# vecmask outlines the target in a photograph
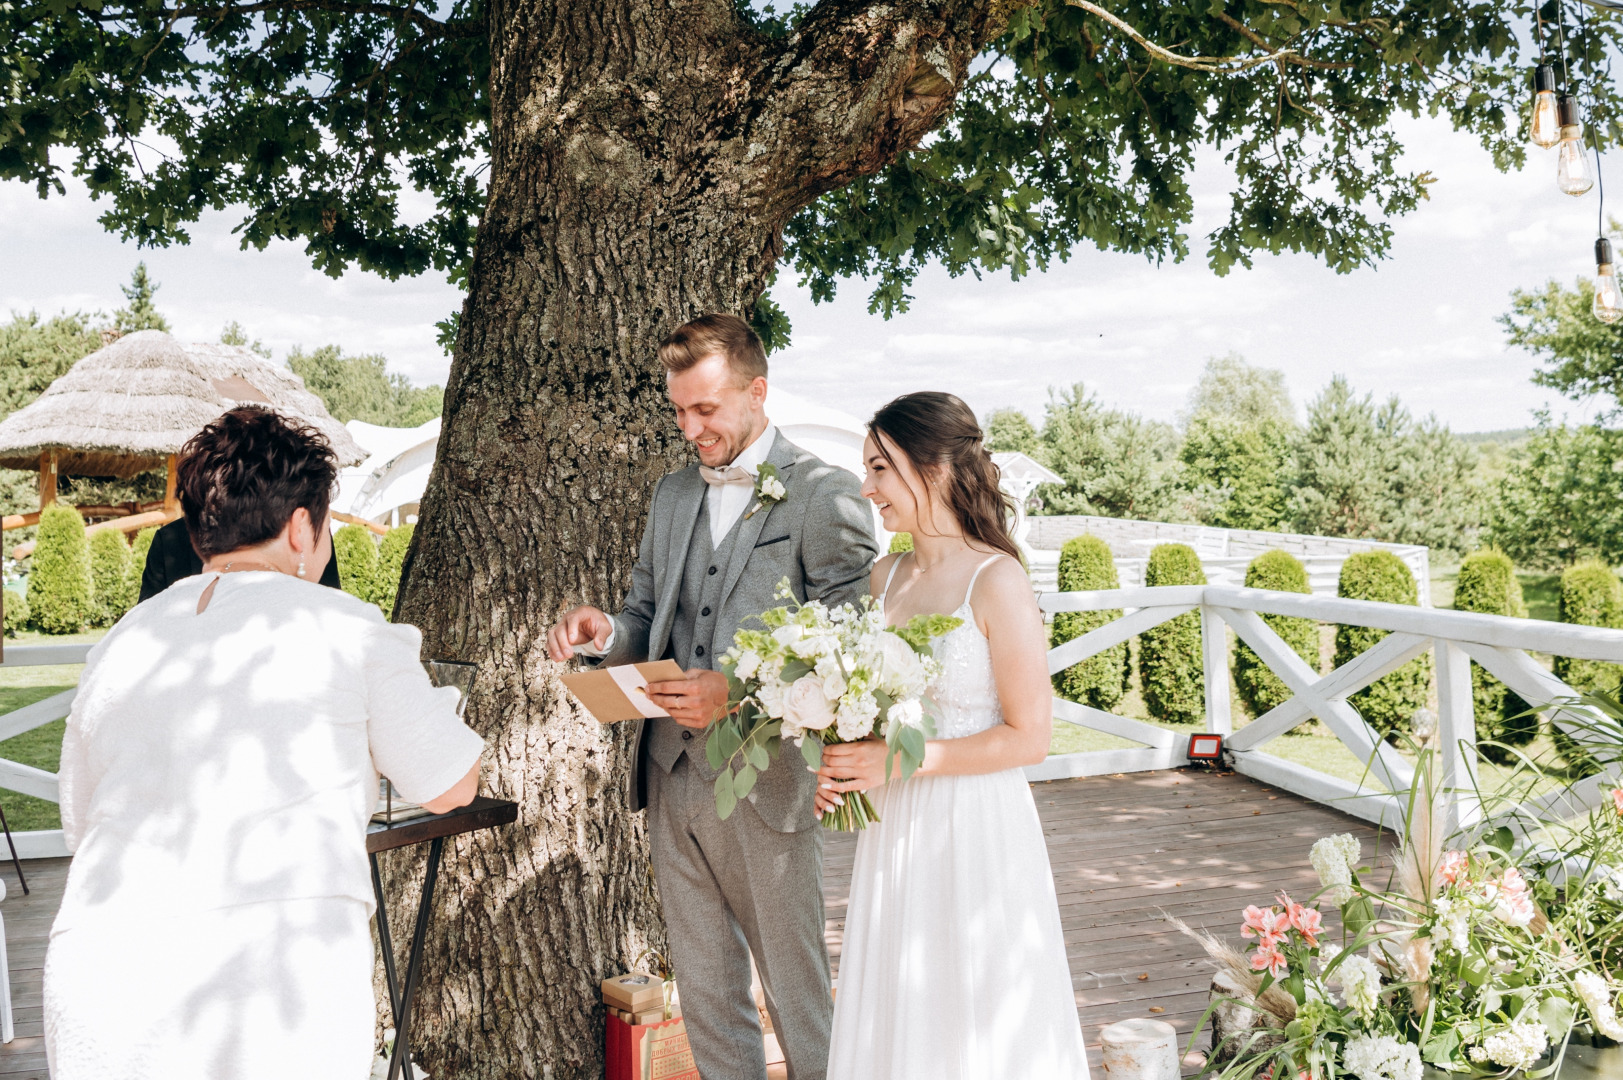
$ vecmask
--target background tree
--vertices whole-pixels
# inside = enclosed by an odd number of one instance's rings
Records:
[[[1108,711],[1114,708],[1125,695],[1129,674],[1129,649],[1124,641],[1054,675],[1052,680],[1057,694],[1070,700]],[[1120,587],[1119,577],[1109,545],[1096,535],[1085,534],[1066,540],[1061,550],[1057,568],[1057,591],[1064,592],[1116,589]],[[1057,646],[1121,618],[1120,609],[1093,612],[1059,612],[1054,615],[1051,630],[1051,646]]]
[[[1598,396],[1609,399],[1613,412],[1623,403],[1623,325],[1602,323],[1592,315],[1593,284],[1582,277],[1569,289],[1553,279],[1537,290],[1514,290],[1511,310],[1500,318],[1510,344],[1520,346],[1533,354],[1544,365],[1531,376],[1535,384],[1550,387],[1575,400]]]
[[[57,378],[64,374],[78,360],[102,346],[101,334],[90,316],[79,312],[61,313],[44,320],[36,311],[25,314],[13,313],[9,321],[0,325],[0,419],[35,400]]]
[[[1150,717],[1171,723],[1192,724],[1202,720],[1205,712],[1201,621],[1198,611],[1176,616],[1139,636],[1139,673],[1144,702]],[[1206,584],[1205,574],[1196,551],[1185,545],[1168,543],[1154,546],[1146,563],[1145,584],[1149,587]]]
[[[287,355],[288,366],[305,381],[305,386],[321,398],[331,414],[341,422],[356,420],[390,427],[415,427],[440,415],[444,393],[439,386],[415,387],[403,374],[388,372],[386,359],[380,354],[345,356],[337,345],[328,345],[307,352],[297,346]]]
[[[1014,451],[1024,453],[1039,461],[1043,460],[1044,451],[1038,431],[1024,412],[1013,408],[1003,408],[991,413],[985,424],[987,448],[994,452]]]
[[[1233,661],[1233,675],[1242,701],[1255,718],[1291,699],[1294,694],[1254,651],[1242,640],[1236,643]],[[1304,564],[1287,552],[1276,549],[1261,553],[1248,564],[1244,587],[1305,594],[1312,592]],[[1321,669],[1318,625],[1314,620],[1265,613],[1261,618],[1315,673]]]
[[[58,192],[69,169],[106,203],[105,224],[144,244],[180,243],[205,208],[240,207],[243,244],[297,239],[326,273],[357,265],[389,276],[435,269],[466,285],[438,455],[416,533],[399,615],[423,628],[427,653],[480,664],[467,716],[490,739],[491,790],[523,799],[522,826],[455,845],[420,1003],[426,1063],[437,1078],[595,1074],[599,1068],[597,982],[661,936],[639,822],[622,808],[627,736],[594,726],[563,693],[540,647],[544,630],[567,602],[617,604],[640,536],[639,509],[655,479],[687,454],[667,415],[654,346],[673,324],[704,311],[738,311],[765,325],[761,294],[785,264],[821,299],[845,276],[867,275],[875,311],[905,308],[909,283],[927,263],[958,273],[1041,269],[1083,244],[1178,260],[1191,254],[1191,169],[1206,147],[1221,147],[1232,180],[1227,211],[1203,239],[1205,260],[1220,273],[1259,250],[1310,252],[1341,272],[1382,258],[1392,243],[1388,218],[1418,206],[1427,177],[1402,168],[1395,116],[1435,111],[1477,135],[1502,167],[1521,162],[1530,1],[1395,0],[1264,2],[1029,0],[825,0],[784,17],[729,0],[457,0],[429,9],[396,0],[196,0],[23,0],[0,7],[0,173]],[[1565,37],[1572,77],[1597,103],[1586,118],[1608,144],[1617,137],[1614,88],[1604,74],[1615,17],[1595,14]],[[401,213],[403,186],[422,191],[428,212]],[[471,883],[503,878],[499,895]],[[413,868],[391,858],[389,880]]]
[[[272,358],[272,350],[257,339],[251,339],[247,331],[238,321],[233,319],[223,328],[219,339],[221,344],[247,347],[251,351],[268,360]]]
[[[1594,556],[1614,565],[1623,562],[1623,477],[1615,463],[1623,459],[1623,433],[1589,425],[1572,427],[1552,423],[1547,413],[1540,415],[1539,425],[1525,443],[1515,449],[1490,507],[1486,533],[1489,540],[1522,566],[1549,570]]]
[[[119,287],[127,302],[127,306],[116,311],[113,317],[113,329],[121,334],[144,330],[170,331],[170,324],[157,310],[154,303],[154,296],[161,284],[152,281],[144,262],[137,262],[129,285]]]
[[[1480,755],[1487,760],[1505,764],[1517,760],[1513,748],[1525,746],[1536,738],[1539,728],[1539,715],[1530,712],[1530,704],[1472,661],[1474,713]],[[1454,606],[1458,610],[1521,618],[1528,616],[1513,562],[1502,552],[1490,548],[1471,553],[1463,560],[1458,573]]]
[[[1180,418],[1182,425],[1188,426],[1202,417],[1216,417],[1247,425],[1275,424],[1288,428],[1295,427],[1295,410],[1282,371],[1251,366],[1239,353],[1209,359],[1195,387],[1191,392],[1187,408]]]
[[[1399,733],[1408,731],[1413,714],[1427,703],[1431,676],[1431,655],[1427,652],[1347,698],[1374,730],[1395,742]],[[1390,550],[1375,550],[1351,555],[1343,563],[1338,582],[1338,597],[1418,606],[1418,590],[1412,571]],[[1336,628],[1333,667],[1342,667],[1380,642],[1390,631],[1344,623]]]
[[[50,634],[67,634],[82,631],[96,619],[98,612],[95,605],[89,548],[83,520],[75,508],[59,502],[45,508],[41,515],[27,592],[31,620],[38,629]]]
[[[1225,528],[1277,530],[1289,524],[1286,483],[1290,479],[1295,429],[1271,418],[1250,423],[1213,414],[1199,414],[1190,422],[1177,456],[1183,468],[1179,483],[1194,493],[1205,510],[1201,516],[1204,523]]]
[[[1171,515],[1175,504],[1177,435],[1172,426],[1107,408],[1079,382],[1071,387],[1051,392],[1041,433],[1042,460],[1065,480],[1063,485],[1044,485],[1040,490],[1047,513],[1079,514],[1152,520]]]

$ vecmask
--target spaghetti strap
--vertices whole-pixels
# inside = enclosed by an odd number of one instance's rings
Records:
[[[1001,554],[994,554],[978,566],[972,576],[966,591],[964,600],[960,607],[971,606],[973,590],[980,573],[993,562],[1000,558],[1005,557]]]
[[[894,561],[886,579],[880,598],[882,604],[888,597],[888,592],[897,570],[908,553],[903,553]]]

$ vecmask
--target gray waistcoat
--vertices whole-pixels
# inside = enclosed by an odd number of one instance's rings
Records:
[[[731,646],[731,639],[719,640],[716,634],[716,622],[721,606],[724,571],[728,564],[745,515],[740,515],[718,546],[712,546],[707,500],[701,500],[679,591],[667,655],[687,670],[698,668],[715,670],[720,654]],[[686,728],[667,718],[652,719],[648,755],[667,771],[673,768],[683,752],[691,749],[690,762],[708,780],[717,774],[709,765],[703,748],[704,732]],[[691,732],[691,739],[684,740],[682,735]]]

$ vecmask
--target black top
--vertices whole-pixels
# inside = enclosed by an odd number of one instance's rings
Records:
[[[176,581],[202,573],[203,563],[191,543],[184,518],[179,518],[159,528],[153,537],[144,568],[139,596],[142,602],[160,593]],[[320,584],[336,589],[341,587],[335,550],[320,579]]]

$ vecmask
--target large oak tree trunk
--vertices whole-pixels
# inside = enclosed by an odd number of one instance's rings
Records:
[[[603,1017],[597,984],[664,939],[642,820],[624,802],[630,750],[624,731],[602,728],[572,704],[545,655],[545,631],[565,607],[584,600],[615,610],[629,579],[653,482],[688,458],[669,413],[655,352],[658,340],[681,322],[707,311],[748,312],[772,273],[783,222],[818,194],[887,162],[942,118],[973,54],[995,28],[980,4],[824,4],[797,37],[768,41],[740,22],[729,0],[494,0],[490,6],[492,137],[491,183],[445,403],[444,426],[396,617],[423,628],[426,655],[478,663],[467,718],[488,741],[485,791],[520,803],[519,824],[447,845],[413,1039],[436,1080],[555,1076],[560,1080],[601,1075]],[[403,938],[420,876],[421,852],[387,859],[392,918]]]

